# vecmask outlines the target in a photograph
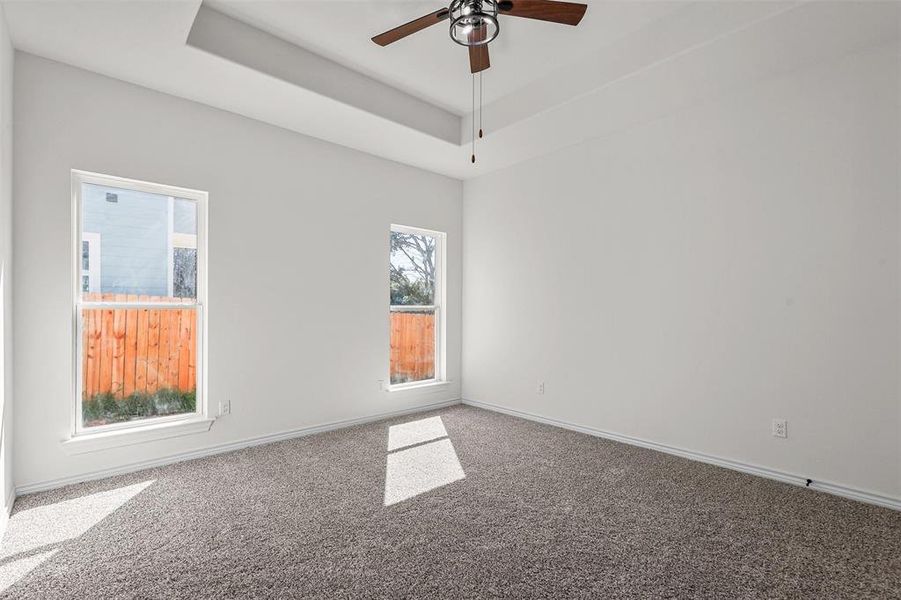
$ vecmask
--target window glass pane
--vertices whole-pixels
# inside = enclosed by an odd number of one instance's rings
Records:
[[[174,248],[173,296],[180,298],[192,298],[196,297],[196,267],[197,253],[196,248]]]
[[[82,292],[89,292],[90,290],[90,280],[89,276],[83,274],[82,279]]]
[[[396,384],[434,379],[435,375],[435,309],[414,309],[401,311],[397,310],[391,311],[390,365],[390,381],[392,385]]]
[[[86,271],[90,270],[89,244],[90,243],[86,241],[82,241],[82,269]]]
[[[195,203],[190,200],[176,198],[174,202],[173,211],[173,228],[175,233],[196,235],[197,231],[197,215]]]
[[[82,185],[82,231],[98,234],[103,241],[99,256],[90,256],[88,261],[97,262],[100,274],[98,291],[105,295],[122,294],[143,296],[145,301],[174,296],[175,246],[190,245],[191,238],[196,248],[197,205],[194,201],[159,194],[86,183]],[[196,298],[196,285],[181,285],[182,298]],[[189,267],[194,270],[188,274],[182,270],[181,276],[184,281],[196,282],[196,259]]]
[[[84,427],[88,427],[194,412],[196,408],[196,343],[199,333],[196,307],[183,308],[136,309],[116,308],[82,308],[82,417]]]
[[[436,251],[436,240],[433,236],[392,231],[390,241],[390,305],[435,305]]]

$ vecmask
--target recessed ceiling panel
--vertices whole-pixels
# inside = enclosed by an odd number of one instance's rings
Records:
[[[323,56],[373,77],[436,105],[461,115],[469,112],[471,100],[471,74],[467,49],[451,41],[447,23],[433,26],[383,48],[373,43],[371,37],[443,7],[442,1],[355,1],[207,0],[204,4]],[[576,27],[500,15],[500,35],[490,44],[491,68],[484,73],[484,101],[489,102],[509,94],[517,89],[613,42],[688,4],[679,1],[643,2],[615,0],[607,2],[589,2],[589,8],[580,25]]]

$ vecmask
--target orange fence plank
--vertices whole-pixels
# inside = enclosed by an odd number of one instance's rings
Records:
[[[190,327],[189,328],[189,337],[187,341],[189,353],[188,360],[188,387],[183,389],[194,389],[196,386],[196,373],[197,345],[196,338],[197,334],[196,321],[197,311],[190,311],[189,316]]]
[[[159,313],[159,333],[158,356],[157,389],[164,389],[171,388],[168,378],[169,364],[169,325],[172,313],[177,312],[174,310],[161,310]]]
[[[98,393],[99,379],[101,331],[100,327],[101,321],[98,309],[84,309],[83,314],[83,351],[85,355],[85,364],[83,374],[83,388],[85,397],[89,398]]]
[[[113,309],[102,309],[100,356],[101,358],[100,365],[99,386],[97,391],[101,393],[109,393],[112,389],[112,365],[114,334],[113,327]]]
[[[119,398],[123,398],[124,384],[125,351],[126,347],[125,337],[126,335],[126,311],[123,309],[117,309],[113,311],[113,344],[111,378],[111,391]],[[127,296],[118,293],[115,297],[115,302],[123,302]]]
[[[135,357],[135,392],[140,393],[146,392],[147,386],[147,348],[149,328],[149,309],[140,307],[137,311],[137,329]],[[148,302],[148,296],[139,296],[139,302]]]
[[[172,310],[170,318],[170,332],[168,354],[168,383],[170,388],[178,389],[179,373],[179,349],[182,331],[181,326],[182,316],[185,311],[179,310]]]
[[[147,360],[146,391],[151,393],[157,391],[158,387],[159,357],[160,309],[153,309],[148,311],[148,341]]]
[[[182,311],[181,320],[181,328],[179,348],[178,369],[179,374],[178,381],[178,390],[189,390],[194,388],[191,382],[189,368],[190,355],[189,344],[191,337],[192,322],[191,318],[193,312]]]
[[[91,370],[93,393],[96,394],[100,392],[100,374],[102,359],[102,310],[92,310],[92,328],[94,340],[94,364]]]
[[[135,390],[136,364],[137,335],[138,327],[138,311],[135,309],[126,309],[126,316],[125,358],[124,371],[123,393],[125,397],[131,395]],[[128,294],[127,301],[132,302],[137,302],[137,295]]]

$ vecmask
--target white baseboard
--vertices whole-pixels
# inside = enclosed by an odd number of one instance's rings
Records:
[[[16,497],[82,482],[110,477],[174,463],[233,451],[245,448],[344,428],[400,416],[444,408],[461,403],[590,435],[658,451],[673,455],[803,487],[807,486],[807,478],[764,467],[722,458],[629,436],[575,424],[497,405],[468,399],[458,399],[430,404],[398,411],[379,413],[369,416],[291,430],[237,441],[161,458],[133,463],[80,475],[18,486],[6,500],[6,510],[0,512],[0,536],[4,528]],[[810,484],[811,489],[867,503],[901,511],[901,499],[827,482],[815,481]]]
[[[384,412],[363,417],[343,420],[320,425],[306,427],[250,438],[150,460],[131,463],[111,468],[74,476],[26,484],[15,488],[14,493],[16,497],[37,492],[50,490],[68,485],[140,471],[147,469],[247,448],[368,423],[405,415],[434,410],[460,404],[461,399],[453,399],[396,411]]]
[[[758,476],[783,482],[879,506],[901,511],[901,498],[896,498],[828,482],[814,481],[808,486],[808,478],[764,467],[718,457],[633,437],[575,424],[497,405],[473,400],[462,399],[463,404],[530,420],[594,436],[641,447]]]

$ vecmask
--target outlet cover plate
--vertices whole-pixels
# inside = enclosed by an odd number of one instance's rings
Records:
[[[772,436],[782,438],[787,438],[787,421],[784,419],[775,419],[775,417],[772,421]]]

